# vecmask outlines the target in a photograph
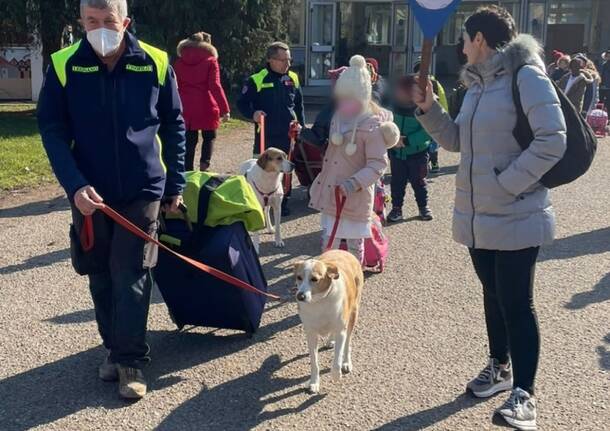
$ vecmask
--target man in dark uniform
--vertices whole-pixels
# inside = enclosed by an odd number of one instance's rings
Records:
[[[184,185],[185,130],[175,76],[166,53],[137,39],[126,30],[130,22],[126,0],[81,0],[81,21],[87,34],[86,38],[53,54],[38,104],[38,118],[41,136],[51,164],[72,205],[71,247],[73,264],[79,274],[88,276],[99,331],[108,355],[97,371],[101,380],[119,382],[119,394],[125,398],[136,399],[145,396],[147,388],[142,369],[149,360],[149,347],[146,341],[146,329],[153,278],[152,271],[157,259],[157,247],[147,243],[114,223],[98,210],[108,204],[150,235],[156,236],[158,215],[162,201],[173,212],[181,205]],[[95,240],[89,246],[81,244],[79,234],[90,220]]]
[[[256,155],[260,153],[260,139],[258,125],[262,116],[265,116],[265,136],[266,148],[275,147],[289,153],[290,149],[290,143],[289,132],[291,123],[296,120],[304,127],[304,114],[303,101],[299,79],[296,73],[289,70],[292,60],[289,46],[281,42],[274,42],[268,47],[266,55],[267,63],[266,67],[248,78],[244,85],[237,105],[242,115],[256,123],[255,143],[253,153]],[[289,192],[288,190],[283,203],[283,214],[288,215],[287,205]]]

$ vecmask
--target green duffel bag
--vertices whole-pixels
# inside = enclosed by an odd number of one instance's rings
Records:
[[[204,217],[204,225],[214,227],[221,225],[230,225],[236,222],[243,222],[247,230],[253,232],[265,228],[265,222],[263,210],[254,191],[243,175],[225,176],[207,172],[193,171],[186,173],[186,184],[183,195],[185,205],[188,209],[187,214],[191,223],[195,224],[199,222],[200,218]],[[165,218],[170,219],[182,218],[182,215],[167,214]]]

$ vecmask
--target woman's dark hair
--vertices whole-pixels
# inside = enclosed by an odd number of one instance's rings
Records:
[[[484,6],[476,10],[474,14],[469,17],[464,24],[465,29],[472,41],[475,38],[477,33],[481,32],[487,43],[490,48],[495,49],[501,48],[515,38],[517,34],[515,21],[508,11],[501,7],[494,5]]]

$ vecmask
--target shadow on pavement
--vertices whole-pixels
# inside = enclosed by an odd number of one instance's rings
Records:
[[[565,304],[565,308],[575,310],[583,309],[590,305],[610,300],[610,272],[595,285],[591,291],[577,293],[573,295],[569,303]]]
[[[81,310],[60,315],[44,320],[47,322],[64,325],[71,324],[76,324],[87,323],[95,320],[95,311],[92,309],[85,310]]]
[[[53,265],[54,264],[65,260],[70,259],[70,249],[67,248],[62,250],[58,250],[29,258],[21,263],[0,268],[0,275],[5,275],[27,270]]]
[[[588,232],[578,234],[565,238],[558,239],[551,245],[542,249],[539,261],[568,259],[581,256],[600,254],[610,251],[610,227],[602,228]]]
[[[476,398],[468,394],[464,393],[453,400],[444,404],[437,406],[405,416],[394,421],[383,425],[375,430],[378,431],[388,431],[392,430],[401,431],[416,431],[425,429],[435,424],[448,418],[456,413],[470,408],[484,401],[483,399]]]
[[[61,211],[71,209],[68,200],[63,196],[59,196],[52,199],[28,203],[18,206],[4,209],[0,209],[0,218],[10,218],[30,216],[36,216],[50,213],[56,211]]]
[[[131,405],[119,399],[116,384],[104,383],[97,378],[97,367],[104,357],[104,350],[99,347],[83,351],[78,353],[7,378],[0,381],[0,430],[5,431],[25,430],[48,424],[88,408],[121,409]],[[218,336],[211,333],[167,331],[149,331],[149,341],[153,350],[153,361],[146,371],[152,391],[159,390],[179,382],[180,378],[171,374],[220,358],[228,356],[251,346],[253,342],[265,341],[278,333],[299,324],[298,316],[294,315],[262,327],[252,341],[241,334]],[[259,391],[260,379],[264,378],[266,370],[274,369],[276,361],[271,359],[263,364],[257,378],[245,379],[233,390],[245,393]],[[271,384],[271,389],[276,390],[299,382],[279,380]],[[231,405],[232,398],[221,398],[221,392],[214,392],[214,397],[219,397],[226,406]],[[253,410],[245,409],[242,413],[237,409],[229,413],[234,416],[241,414],[249,415]],[[245,384],[253,385],[246,388]]]
[[[601,345],[597,348],[597,352],[599,356],[599,365],[602,370],[610,370],[610,332],[604,338],[605,345]]]
[[[439,172],[431,174],[427,177],[430,179],[434,179],[435,177],[439,177],[448,175],[452,175],[456,174],[459,168],[459,165],[452,165],[450,166],[445,166],[441,167]]]
[[[261,247],[261,254],[263,258],[262,268],[267,280],[274,280],[274,284],[270,285],[270,290],[274,293],[284,296],[289,295],[289,289],[293,283],[292,278],[293,272],[291,267],[287,263],[293,260],[298,256],[312,257],[320,254],[321,250],[321,233],[316,231],[284,239],[286,247],[282,249],[275,248],[273,244],[272,236],[268,235],[263,236]]]
[[[71,324],[76,324],[87,323],[95,320],[95,311],[92,309],[80,310],[60,315],[45,320],[43,321],[62,325]],[[160,304],[165,302],[156,284],[152,291],[151,298],[151,304]]]
[[[279,355],[272,355],[267,358],[256,371],[209,389],[205,388],[197,395],[177,408],[158,426],[156,430],[249,430],[262,423],[285,415],[299,413],[323,399],[325,395],[310,396],[297,407],[280,409],[272,411],[265,411],[266,407],[272,404],[297,395],[304,393],[304,388],[296,386],[304,383],[309,377],[291,378],[274,377],[275,373],[288,364],[306,356],[298,356],[285,362],[281,362]],[[283,391],[292,387],[296,388],[284,394],[270,396],[276,392]]]

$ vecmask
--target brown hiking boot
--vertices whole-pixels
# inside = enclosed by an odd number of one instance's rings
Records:
[[[111,361],[109,355],[108,355],[98,369],[98,375],[101,380],[108,382],[113,382],[118,380],[119,378],[116,364]]]
[[[119,380],[119,393],[122,398],[129,399],[139,399],[143,398],[147,391],[147,384],[144,378],[144,376],[141,370],[136,368],[121,366],[123,365],[117,365]]]

